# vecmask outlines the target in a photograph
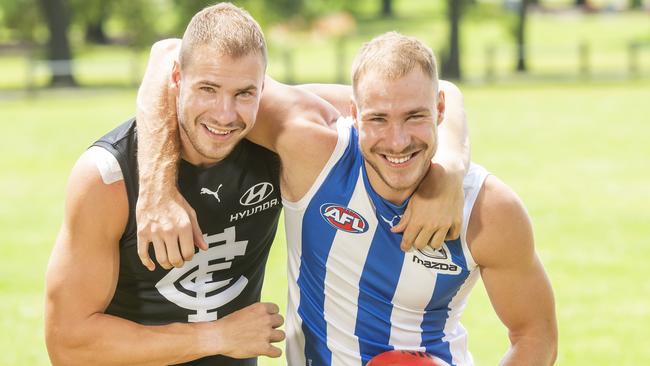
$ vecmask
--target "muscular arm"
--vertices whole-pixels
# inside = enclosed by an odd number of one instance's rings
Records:
[[[48,267],[46,278],[46,340],[52,364],[71,365],[127,364],[152,365],[187,361],[215,352],[206,341],[212,337],[213,330],[204,324],[174,324],[163,326],[144,326],[103,313],[111,299],[116,285],[119,267],[119,249],[118,242],[125,226],[128,215],[128,205],[124,186],[122,181],[107,185],[102,182],[98,172],[88,158],[82,157],[73,170],[68,188],[64,221],[56,242]]]
[[[174,86],[170,83],[172,67],[180,49],[180,39],[168,39],[154,44],[143,80],[138,92],[136,114],[138,139],[139,193],[136,209],[136,217],[138,225],[138,252],[143,263],[150,271],[156,267],[149,256],[148,246],[150,242],[165,244],[154,245],[157,262],[165,269],[182,266],[185,261],[191,260],[194,254],[194,244],[205,251],[208,247],[203,237],[194,211],[177,189],[177,169],[180,158],[180,142],[173,90]]]
[[[47,347],[53,365],[113,365],[117,364],[146,365],[175,364],[214,354],[226,354],[232,357],[252,357],[262,354],[278,357],[281,351],[268,343],[284,338],[281,331],[274,329],[283,322],[275,306],[268,304],[255,304],[214,322],[198,323],[176,323],[159,326],[146,326],[104,313],[114,294],[119,270],[119,240],[125,227],[128,215],[128,204],[123,180],[106,186],[88,155],[83,155],[73,170],[68,188],[64,220],[49,263],[46,278],[46,309],[45,322]]]
[[[498,316],[508,329],[511,346],[502,361],[501,365],[550,365],[554,363],[557,351],[557,324],[552,289],[543,267],[535,252],[531,223],[521,201],[507,186],[494,177],[489,176],[475,204],[467,234],[473,256],[481,270],[481,275],[491,302]]]

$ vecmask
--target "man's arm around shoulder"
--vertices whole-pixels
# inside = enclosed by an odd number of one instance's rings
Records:
[[[476,201],[471,217],[467,236],[473,257],[481,269],[481,275],[490,299],[497,314],[508,330],[511,346],[502,361],[502,365],[550,365],[554,363],[557,355],[557,324],[553,294],[550,282],[535,251],[532,227],[529,217],[521,201],[511,189],[494,176],[489,175]]]

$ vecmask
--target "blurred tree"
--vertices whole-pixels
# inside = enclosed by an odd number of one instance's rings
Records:
[[[461,78],[460,55],[459,27],[464,6],[463,1],[465,0],[447,0],[447,12],[449,24],[449,36],[448,49],[442,60],[442,70],[444,78],[457,80]]]
[[[71,22],[80,25],[84,30],[85,41],[89,43],[105,44],[110,43],[104,28],[106,23],[110,15],[112,2],[101,0],[69,0],[69,5],[71,10],[72,16]]]
[[[531,0],[520,0],[518,11],[518,20],[516,30],[517,56],[516,71],[521,72],[527,71],[526,56],[526,42],[525,31],[528,7]]]
[[[393,1],[391,0],[381,0],[381,16],[384,17],[391,17],[394,15],[393,10]]]
[[[587,4],[587,0],[576,0],[575,2],[575,6],[586,6]]]
[[[638,9],[642,7],[643,0],[630,0],[629,5],[630,8],[633,9]]]
[[[25,43],[32,43],[37,41],[38,34],[42,29],[43,19],[42,14],[36,0],[14,0],[12,1],[0,1],[0,8],[3,14],[4,25],[10,32],[10,38]]]
[[[69,17],[67,5],[65,0],[39,0],[43,14],[46,20],[49,29],[48,56],[50,68],[52,72],[52,77],[49,83],[50,86],[75,86],[76,82],[72,74],[72,70],[70,61],[72,57],[68,35]]]

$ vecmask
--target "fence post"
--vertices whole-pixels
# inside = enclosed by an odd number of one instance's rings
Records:
[[[31,97],[35,96],[36,92],[35,81],[35,70],[37,66],[37,62],[35,59],[37,53],[30,49],[26,51],[26,69],[25,73],[26,91],[28,96]]]
[[[635,79],[639,77],[638,54],[639,47],[639,43],[635,42],[630,42],[628,45],[628,69],[630,77]]]
[[[495,78],[495,56],[496,50],[494,44],[489,44],[485,49],[485,63],[486,67],[485,72],[485,76],[486,82],[490,83],[494,82]]]
[[[590,76],[591,67],[590,66],[590,47],[587,41],[582,41],[579,45],[579,73],[581,77],[586,78]]]
[[[335,55],[336,59],[335,61],[336,69],[336,83],[343,84],[345,81],[345,71],[346,67],[345,56],[345,37],[341,35],[337,37],[336,42],[336,51]]]
[[[285,76],[285,83],[290,84],[294,84],[295,80],[294,73],[293,50],[287,47],[282,49],[282,58],[284,66]]]

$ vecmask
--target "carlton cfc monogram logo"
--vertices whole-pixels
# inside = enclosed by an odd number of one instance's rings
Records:
[[[210,321],[218,319],[217,309],[229,303],[242,293],[248,282],[247,278],[241,275],[236,278],[230,278],[219,280],[215,279],[218,272],[227,270],[231,268],[233,260],[237,257],[245,255],[248,241],[244,240],[236,241],[236,231],[234,226],[225,229],[223,233],[211,235],[203,235],[210,248],[206,251],[200,251],[180,268],[172,268],[156,285],[159,293],[167,299],[180,307],[194,311],[188,315],[188,322],[195,322]]]
[[[333,203],[327,203],[320,206],[320,211],[323,218],[326,221],[332,226],[339,230],[351,233],[365,233],[368,229],[368,223],[360,214],[349,208]]]

